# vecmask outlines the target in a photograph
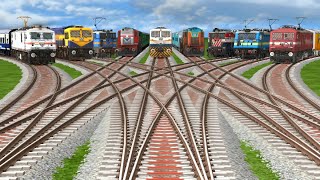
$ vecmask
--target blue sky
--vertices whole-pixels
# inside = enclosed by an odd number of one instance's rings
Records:
[[[81,25],[93,27],[93,17],[101,16],[107,19],[99,24],[99,29],[110,29],[117,30],[123,27],[133,27],[139,30],[146,32],[155,27],[160,26],[164,26],[175,31],[181,30],[184,28],[196,26],[205,30],[206,34],[215,27],[236,29],[243,28],[243,19],[251,19],[255,20],[247,27],[251,27],[268,28],[268,18],[274,18],[281,19],[272,26],[276,28],[284,24],[296,24],[295,16],[305,16],[307,17],[302,26],[306,28],[320,29],[320,17],[319,19],[320,5],[319,0],[278,0],[274,1],[266,0],[58,0],[54,1],[46,0],[2,0],[0,6],[0,28],[5,29],[22,26],[22,21],[17,19],[18,16],[25,15],[32,17],[29,24],[44,24],[51,27],[57,27],[71,25]]]

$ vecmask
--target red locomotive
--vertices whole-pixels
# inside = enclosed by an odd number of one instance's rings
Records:
[[[299,27],[291,26],[286,25],[278,29],[271,31],[270,42],[270,49],[269,47],[270,55],[270,60],[278,63],[288,61],[294,63],[301,59],[309,57],[313,54],[313,33]]]
[[[215,28],[214,30],[213,28],[213,32],[209,32],[208,41],[208,53],[216,57],[219,56],[233,56],[234,54],[234,50],[233,45],[234,47],[234,42],[235,34],[231,30],[221,29]]]
[[[119,56],[135,56],[140,53],[143,49],[149,45],[149,34],[141,32],[135,29],[126,27],[118,31],[118,35],[117,50],[116,50]]]

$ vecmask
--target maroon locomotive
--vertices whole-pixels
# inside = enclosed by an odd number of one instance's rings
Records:
[[[294,63],[301,59],[309,57],[313,54],[313,33],[307,30],[298,27],[286,25],[278,29],[271,31],[270,40],[270,49],[269,47],[270,55],[270,60],[278,63],[288,61]]]
[[[144,33],[132,28],[126,27],[118,31],[118,37],[117,48],[116,50],[119,56],[135,56],[139,54],[145,48],[149,45],[149,35],[148,33]]]
[[[208,41],[208,53],[216,57],[219,56],[233,56],[234,54],[234,47],[233,49],[234,43],[235,34],[234,32],[230,30],[222,29],[215,28],[214,30],[213,28],[213,32],[209,32]]]

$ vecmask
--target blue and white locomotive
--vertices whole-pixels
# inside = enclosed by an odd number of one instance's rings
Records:
[[[94,31],[94,50],[96,57],[100,57],[101,58],[109,56],[109,57],[114,53],[117,46],[117,41],[116,32],[114,32],[111,30],[98,30]]]
[[[270,30],[264,29],[245,29],[243,30],[237,31],[235,35],[234,46],[235,53],[243,59],[249,57],[260,58],[268,56],[269,52],[270,32]]]
[[[27,27],[19,29],[7,30],[0,30],[0,52],[5,55],[10,55],[14,57],[18,60],[22,61],[29,64],[46,64],[55,62],[56,51],[55,34],[52,30],[46,27],[39,26]]]

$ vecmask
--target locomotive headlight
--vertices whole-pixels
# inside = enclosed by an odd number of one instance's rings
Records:
[[[289,52],[288,55],[288,56],[292,57],[293,56],[293,52]]]
[[[135,48],[132,48],[133,53],[135,50]]]
[[[76,55],[76,50],[73,50],[71,51],[72,55]]]
[[[274,52],[270,52],[270,56],[274,56]]]
[[[165,50],[169,53],[171,53],[171,49],[169,49]]]
[[[50,52],[50,57],[54,58],[56,55],[56,54],[52,52],[51,54]]]
[[[153,52],[157,51],[156,50],[152,48],[150,51]]]
[[[30,57],[31,56],[33,58],[37,57],[36,56],[36,54],[35,53],[31,53]]]
[[[203,52],[205,50],[202,48],[200,48],[200,51]]]
[[[93,50],[89,50],[89,54],[92,55],[93,54]]]

